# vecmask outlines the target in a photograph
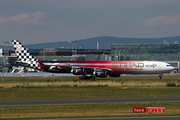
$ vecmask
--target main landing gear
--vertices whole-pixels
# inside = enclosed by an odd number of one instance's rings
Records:
[[[85,79],[89,79],[93,77],[90,76],[80,76],[79,78],[80,80]]]
[[[161,80],[162,78],[162,74],[159,74],[158,79]]]

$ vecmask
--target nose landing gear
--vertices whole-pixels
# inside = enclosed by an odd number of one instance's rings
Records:
[[[158,79],[161,80],[162,78],[162,74],[159,74]]]

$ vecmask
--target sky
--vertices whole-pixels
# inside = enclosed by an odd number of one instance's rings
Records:
[[[88,38],[104,36],[122,37],[135,38],[152,38],[169,37],[180,36],[180,0],[0,0],[0,45],[4,45],[3,41],[10,41],[14,39],[20,40],[24,44],[31,44],[49,42],[53,42],[66,41],[70,42],[74,40],[84,39]]]

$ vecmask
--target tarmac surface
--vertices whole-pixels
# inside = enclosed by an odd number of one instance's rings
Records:
[[[52,119],[47,119],[49,120],[179,120],[180,118],[180,116],[149,116],[145,117],[106,117],[92,118],[64,118]],[[32,119],[33,120],[48,120],[46,119]],[[28,119],[28,120],[32,120],[30,119]]]
[[[159,101],[166,102],[180,102],[180,96],[170,96],[166,97],[135,97],[117,98],[91,98],[73,99],[50,99],[32,100],[0,100],[0,106],[21,106],[38,105],[62,105],[79,104],[92,104],[109,103],[115,103],[132,102],[155,102]]]

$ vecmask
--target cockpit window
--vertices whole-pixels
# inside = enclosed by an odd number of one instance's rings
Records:
[[[165,66],[172,66],[169,64],[167,65]]]

